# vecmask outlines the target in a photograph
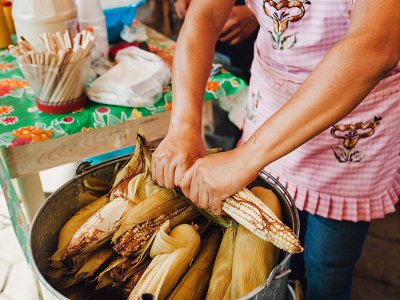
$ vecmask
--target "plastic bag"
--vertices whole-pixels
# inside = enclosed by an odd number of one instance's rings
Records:
[[[116,60],[119,63],[106,72],[92,83],[88,91],[88,97],[93,101],[105,104],[133,107],[145,107],[152,106],[157,98],[162,92],[163,85],[167,84],[170,80],[170,71],[167,65],[163,62],[161,58],[154,54],[140,49],[136,47],[130,47],[122,50],[117,53]]]

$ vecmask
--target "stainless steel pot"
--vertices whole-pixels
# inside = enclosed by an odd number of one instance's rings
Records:
[[[114,170],[118,164],[121,168],[130,157],[130,156],[124,156],[101,163],[94,166],[84,165],[77,170],[78,175],[66,183],[48,198],[35,217],[33,223],[30,233],[29,244],[29,256],[30,262],[35,274],[39,280],[41,285],[43,294],[45,299],[68,299],[55,288],[47,281],[44,275],[50,268],[49,257],[55,252],[58,241],[58,234],[64,224],[81,208],[87,203],[80,203],[78,195],[86,191],[83,182],[86,178],[94,177],[105,180],[111,181]],[[250,293],[241,299],[287,299],[287,279],[290,272],[289,265],[292,254],[287,253],[281,255],[279,263],[274,269],[264,283]],[[249,187],[258,186],[262,186],[272,190],[281,202],[284,221],[298,236],[299,233],[299,219],[297,211],[290,196],[283,186],[275,179],[267,173],[262,172],[259,176]]]

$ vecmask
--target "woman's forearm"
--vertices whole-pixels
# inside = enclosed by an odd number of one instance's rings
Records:
[[[250,149],[248,156],[258,158],[256,168],[260,169],[279,158],[287,154],[336,123],[356,108],[388,71],[396,65],[399,59],[399,42],[388,43],[384,42],[378,47],[370,46],[378,43],[375,37],[367,34],[350,33],[331,50],[287,104],[262,125],[253,135],[245,146]],[[400,38],[397,33],[391,36],[393,39]]]
[[[210,72],[213,59],[215,44],[233,6],[233,0],[226,1],[200,0],[192,0],[186,16],[184,24],[180,32],[174,57],[172,81],[173,89],[173,103],[172,116],[170,126],[170,130],[180,130],[186,126],[191,129],[196,129],[200,134],[201,124],[202,108],[205,88]]]

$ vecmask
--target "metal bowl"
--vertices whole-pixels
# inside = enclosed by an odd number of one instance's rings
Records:
[[[42,290],[45,299],[58,299],[66,300],[67,298],[47,281],[44,275],[50,268],[50,263],[49,258],[55,251],[57,247],[59,233],[64,224],[81,208],[88,204],[80,202],[79,195],[87,190],[82,181],[88,178],[94,177],[111,182],[114,171],[118,165],[120,169],[130,158],[130,154],[92,166],[87,164],[77,170],[78,175],[66,183],[51,195],[37,213],[34,219],[30,232],[28,253],[30,262],[35,274],[39,280]],[[290,272],[289,265],[292,254],[286,253],[281,253],[279,263],[273,270],[265,282],[243,298],[241,299],[286,299],[287,287],[287,277]],[[284,187],[275,179],[265,172],[261,172],[258,178],[249,185],[249,188],[256,186],[262,186],[273,191],[281,203],[284,223],[294,231],[298,237],[299,231],[299,219],[297,211],[290,196]]]

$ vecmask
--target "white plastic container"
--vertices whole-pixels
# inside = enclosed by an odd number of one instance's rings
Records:
[[[14,0],[13,3],[12,15],[15,23],[16,31],[18,37],[22,36],[25,38],[35,46],[40,48],[40,44],[37,37],[41,35],[43,32],[54,33],[58,31],[63,32],[68,29],[71,34],[76,34],[78,25],[76,5],[73,0]]]
[[[93,32],[96,38],[95,47],[92,51],[92,60],[101,59],[108,59],[108,54],[109,48],[106,23],[105,17],[101,6],[99,0],[75,0],[78,12],[78,16],[79,26],[81,30],[90,28]]]

